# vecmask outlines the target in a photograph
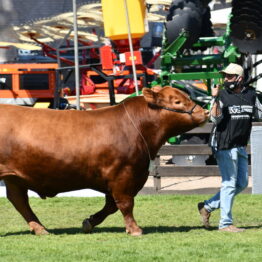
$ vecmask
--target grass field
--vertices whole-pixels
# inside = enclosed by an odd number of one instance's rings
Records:
[[[103,197],[89,198],[56,198],[44,200],[34,198],[30,198],[31,206],[42,222],[48,229],[51,234],[47,236],[34,236],[29,233],[27,225],[6,198],[0,198],[0,262],[26,262],[37,261],[41,262],[76,261],[123,261],[127,262],[176,261],[236,261],[240,262],[247,261],[262,261],[262,211],[261,207],[262,195],[243,195],[238,196],[235,201],[234,211],[235,225],[245,227],[246,231],[242,233],[232,233],[218,232],[217,228],[219,217],[219,211],[213,212],[211,217],[212,229],[208,231],[202,228],[196,207],[196,203],[210,196],[204,195],[195,195],[187,196],[179,195],[137,196],[134,214],[137,221],[144,231],[144,235],[140,237],[133,237],[126,235],[122,217],[119,211],[109,217],[90,234],[86,235],[81,232],[82,220],[100,209],[103,205],[104,201]]]

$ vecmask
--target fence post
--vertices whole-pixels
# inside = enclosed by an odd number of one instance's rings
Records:
[[[159,173],[158,168],[160,165],[160,155],[158,154],[155,159],[155,166],[153,175],[154,181],[154,187],[157,193],[158,192],[161,190],[161,177]]]

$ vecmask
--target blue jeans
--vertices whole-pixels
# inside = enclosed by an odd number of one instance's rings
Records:
[[[232,213],[232,207],[235,196],[247,187],[248,183],[248,158],[247,153],[245,147],[239,147],[226,150],[219,150],[215,152],[215,156],[217,161],[222,179],[222,183],[220,191],[210,199],[205,201],[205,208],[208,212],[212,212],[216,209],[220,208],[221,214],[219,228],[223,228],[233,224]]]

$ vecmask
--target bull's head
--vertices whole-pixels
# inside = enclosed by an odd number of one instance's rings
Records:
[[[209,112],[201,107],[191,100],[187,94],[179,89],[167,86],[162,88],[161,87],[147,88],[143,88],[143,94],[146,101],[152,109],[161,110],[161,115],[165,116],[165,121],[176,121],[176,127],[180,126],[184,131],[189,130],[206,122],[208,118]]]

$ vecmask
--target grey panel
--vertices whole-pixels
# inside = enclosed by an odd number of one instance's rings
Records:
[[[262,138],[262,126],[254,126],[252,127],[251,136],[251,170],[253,183],[252,192],[254,194],[262,194]]]

